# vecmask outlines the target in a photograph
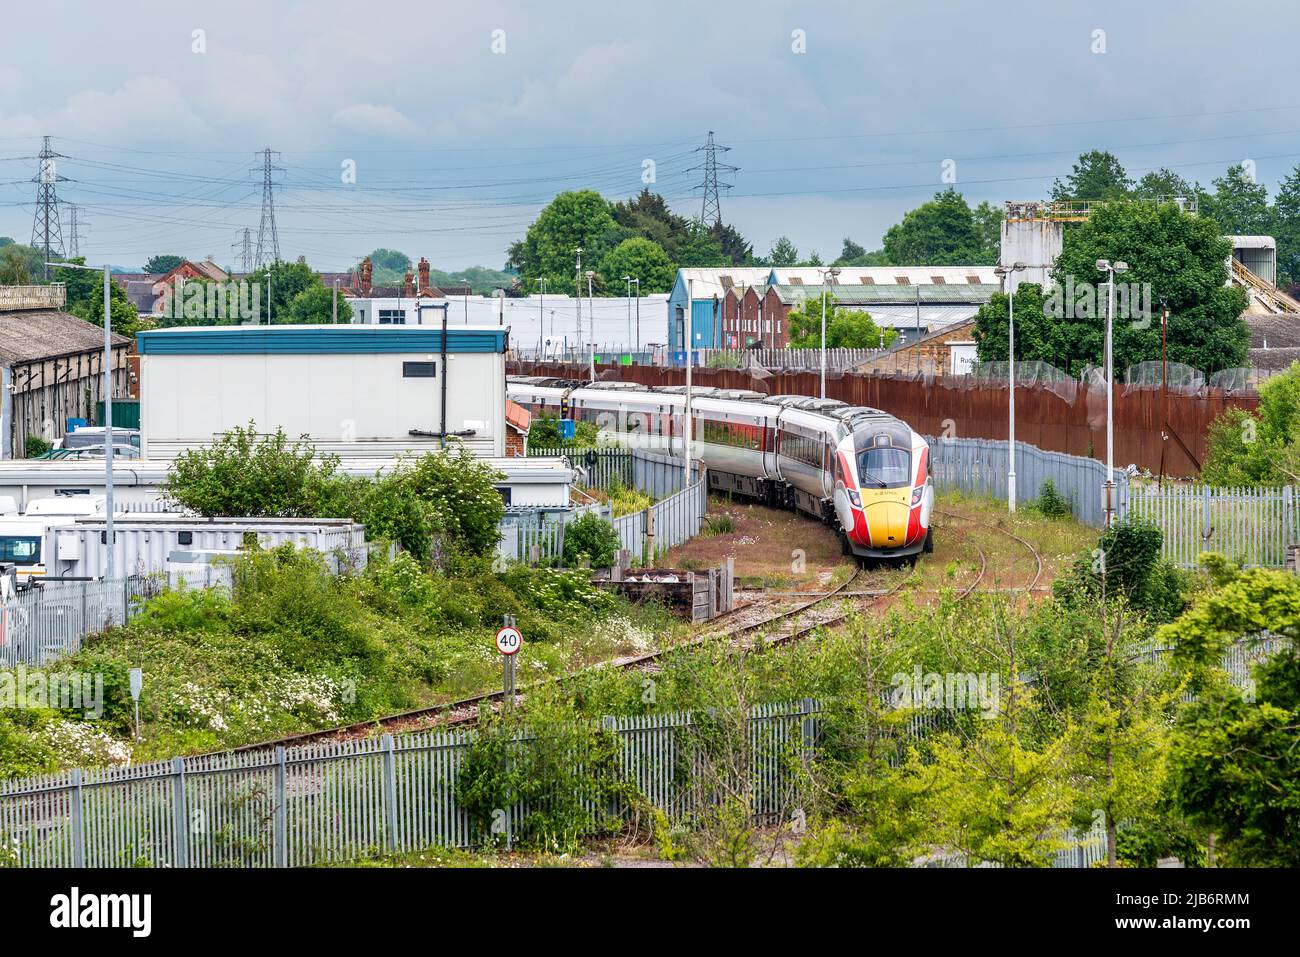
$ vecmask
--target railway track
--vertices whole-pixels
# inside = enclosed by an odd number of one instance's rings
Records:
[[[1011,590],[1032,593],[1037,587],[1043,575],[1044,567],[1042,556],[1030,542],[1002,527],[964,514],[936,510],[935,514],[987,528],[1013,540],[1026,549],[1032,557],[1035,565],[1035,571],[1032,579],[1028,585],[1022,588]],[[977,543],[972,543],[978,552],[981,564],[980,572],[975,582],[960,594],[958,598],[964,598],[974,590],[986,575],[988,565],[986,553]]]
[[[909,576],[901,573],[897,582],[881,591],[866,592],[852,588],[864,578],[863,569],[859,569],[834,589],[758,620],[705,634],[684,643],[631,658],[598,664],[551,680],[561,683],[598,668],[638,671],[657,670],[669,654],[718,642],[727,642],[739,648],[788,645],[803,639],[820,629],[844,623],[852,613],[879,606],[895,596],[909,580]],[[475,723],[482,707],[501,703],[506,698],[503,691],[489,691],[454,701],[337,727],[308,732],[245,746],[233,750],[245,752],[361,737],[380,729],[396,731],[417,729],[438,721],[442,726],[461,727]],[[1032,592],[1043,574],[1042,558],[1030,543],[1003,528],[967,515],[949,512],[935,513],[955,520],[986,527],[1016,541],[1034,556],[1035,574],[1025,592]],[[981,563],[977,575],[957,596],[958,602],[967,599],[984,582],[989,570],[988,556],[979,543],[973,543]],[[838,597],[866,598],[851,610],[828,610],[824,607]],[[520,696],[529,689],[523,687],[516,692]],[[763,633],[757,641],[749,638],[759,633]]]
[[[776,636],[761,639],[764,645],[783,645],[799,640],[821,628],[841,623],[847,619],[848,613],[838,611],[826,614],[817,610],[848,590],[864,576],[858,568],[848,579],[830,591],[759,620],[699,636],[689,641],[642,655],[599,664],[550,680],[564,682],[596,669],[609,668],[632,671],[656,670],[667,655],[711,643],[725,641],[743,648],[756,646],[759,642],[742,640],[749,636],[789,621],[791,628]],[[491,691],[444,703],[346,725],[297,734],[233,749],[238,752],[258,751],[276,747],[290,747],[326,741],[363,737],[378,729],[398,731],[424,727],[436,720],[444,726],[462,727],[474,723],[482,706],[504,702],[505,691]],[[892,587],[871,596],[865,607],[872,607],[896,593],[908,581],[905,575]],[[530,689],[526,685],[515,693],[521,695]]]

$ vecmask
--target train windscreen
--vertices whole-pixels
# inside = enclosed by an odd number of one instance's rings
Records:
[[[912,481],[911,452],[911,436],[909,431],[901,426],[878,428],[856,433],[855,438],[858,477],[864,487],[894,488],[910,486]]]

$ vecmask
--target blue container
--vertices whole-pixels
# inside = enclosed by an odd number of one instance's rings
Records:
[[[562,419],[560,422],[560,433],[562,438],[568,440],[574,439],[576,435],[575,422],[573,419]]]

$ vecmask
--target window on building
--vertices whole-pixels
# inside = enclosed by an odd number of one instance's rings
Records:
[[[905,276],[894,276],[896,284],[902,285],[906,285],[910,284],[909,277]]]
[[[860,277],[860,283],[865,286],[868,285],[874,285],[876,284],[873,278],[869,276],[864,275]]]
[[[436,363],[432,361],[404,361],[402,365],[402,374],[404,378],[431,378],[436,377]]]
[[[945,284],[945,279],[941,276],[931,276],[932,284]]]
[[[406,311],[403,309],[380,309],[378,312],[378,324],[406,325]]]
[[[979,276],[975,275],[969,275],[965,278],[968,284],[976,285],[981,284],[981,280]]]

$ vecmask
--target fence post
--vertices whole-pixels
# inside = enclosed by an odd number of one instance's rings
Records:
[[[188,850],[188,839],[189,831],[187,801],[185,787],[184,759],[176,756],[173,760],[172,778],[173,802],[174,853],[173,866],[183,868],[189,867]]]
[[[273,807],[273,863],[275,867],[284,868],[288,866],[286,812],[286,752],[284,746],[277,746],[275,751]]]
[[[805,698],[800,701],[802,744],[802,759],[805,764],[810,763],[814,755],[816,732],[814,712],[815,703],[813,699]]]
[[[80,768],[71,770],[70,777],[72,788],[70,793],[71,839],[72,866],[78,868],[86,867],[85,856],[83,790],[83,772]]]
[[[395,771],[395,742],[392,734],[384,734],[381,740],[383,755],[384,802],[387,830],[387,843],[390,852],[396,852],[398,848],[397,832],[398,822]]]

